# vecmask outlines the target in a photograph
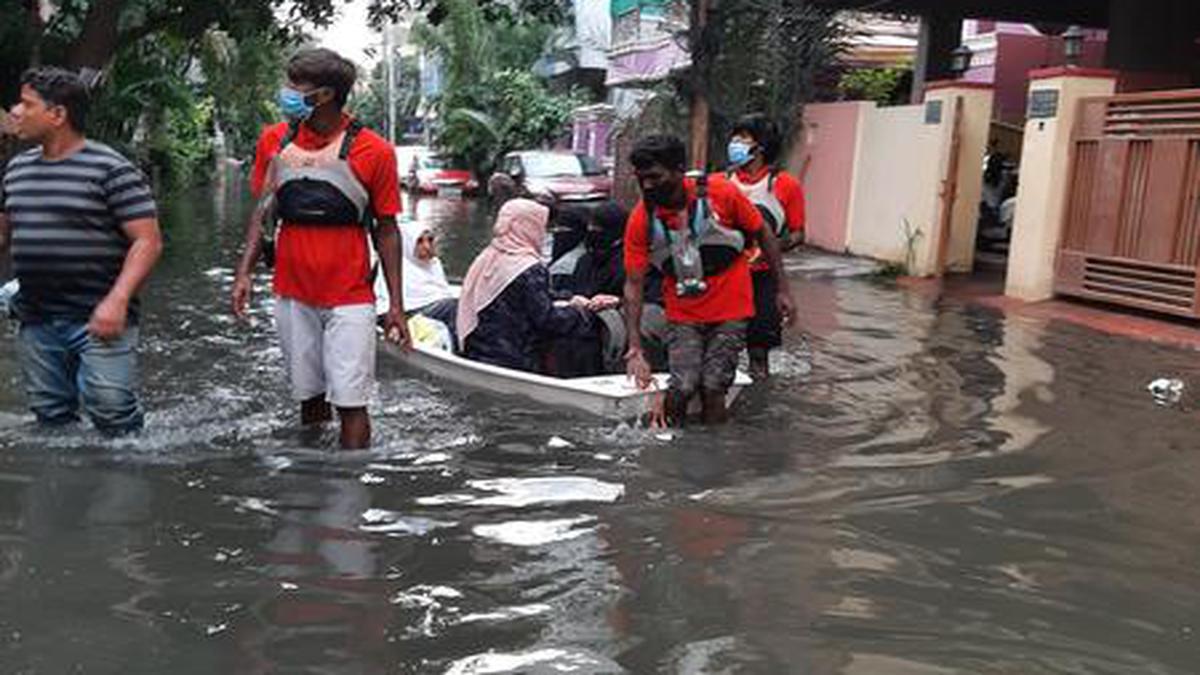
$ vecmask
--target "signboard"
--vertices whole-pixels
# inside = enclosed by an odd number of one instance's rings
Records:
[[[1031,91],[1029,99],[1027,118],[1032,119],[1039,119],[1056,118],[1059,104],[1059,90],[1055,89],[1040,89]]]
[[[943,100],[931,100],[926,102],[925,107],[925,124],[930,125],[936,125],[941,124],[943,117]]]

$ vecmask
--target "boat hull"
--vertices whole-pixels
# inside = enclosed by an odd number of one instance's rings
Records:
[[[666,389],[668,375],[656,373],[654,386],[648,390],[639,390],[626,375],[618,375],[575,378],[557,378],[480,363],[435,348],[416,346],[408,353],[389,343],[383,342],[385,353],[410,367],[443,381],[504,396],[519,396],[554,408],[569,408],[605,418],[622,420],[635,419],[651,411],[655,403],[654,398]],[[730,388],[728,402],[732,403],[742,389],[750,383],[749,377],[739,371],[734,386]]]

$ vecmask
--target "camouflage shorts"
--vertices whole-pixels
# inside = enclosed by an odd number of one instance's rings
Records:
[[[734,383],[740,354],[745,346],[747,321],[733,321],[714,324],[670,324],[668,331],[667,343],[670,375],[670,388],[690,396],[700,390],[711,391],[725,391]]]

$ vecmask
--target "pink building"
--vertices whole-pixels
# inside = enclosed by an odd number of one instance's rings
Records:
[[[963,76],[966,80],[993,84],[995,89],[994,117],[1001,121],[1017,124],[1024,122],[1030,71],[1063,65],[1065,61],[1062,37],[1043,35],[1034,25],[983,20],[964,21],[963,44],[972,50],[971,69]],[[1107,35],[1105,30],[1087,30],[1083,55],[1078,65],[1084,67],[1099,68],[1104,66]]]

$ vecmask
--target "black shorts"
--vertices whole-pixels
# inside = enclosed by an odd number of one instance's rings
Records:
[[[746,338],[747,348],[774,348],[782,345],[782,319],[776,303],[777,284],[771,270],[753,271],[752,276],[754,294],[755,314],[749,323]]]

